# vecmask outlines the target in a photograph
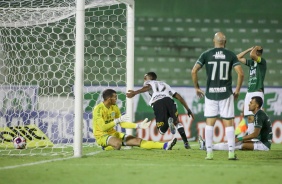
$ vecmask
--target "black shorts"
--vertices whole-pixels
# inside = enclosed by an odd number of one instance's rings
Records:
[[[161,132],[165,133],[168,129],[169,127],[168,122],[168,118],[171,117],[173,118],[174,122],[176,122],[178,118],[178,113],[176,105],[173,99],[167,97],[157,101],[153,104],[153,108],[156,120],[156,124],[158,129],[160,129]]]

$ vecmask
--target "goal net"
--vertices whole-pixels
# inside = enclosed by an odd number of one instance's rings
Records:
[[[76,34],[76,0],[27,0],[15,1],[0,1],[0,124],[0,155],[25,154],[73,154],[74,131],[75,117],[74,109],[75,69],[75,56]],[[102,100],[101,93],[105,88],[113,88],[118,92],[119,98],[118,104],[123,112],[127,109],[124,93],[128,84],[127,77],[133,74],[128,64],[134,59],[128,57],[133,55],[133,48],[128,52],[128,10],[131,0],[85,0],[84,55],[83,110],[83,126],[82,133],[84,146],[93,146],[95,142],[92,126],[92,108]],[[15,136],[23,136],[27,142],[26,149],[15,149],[12,141]]]

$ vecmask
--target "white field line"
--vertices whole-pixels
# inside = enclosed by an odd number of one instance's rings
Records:
[[[0,170],[14,169],[17,168],[36,165],[47,163],[58,161],[67,160],[72,159],[77,157],[65,157],[67,158],[62,158],[47,160],[36,162],[29,163],[25,164],[16,165],[12,166],[8,166],[0,167]],[[91,156],[89,155],[95,155],[104,151],[95,151],[97,152],[92,152],[85,155]],[[190,144],[191,147],[198,146],[198,144]],[[148,164],[147,166],[151,166],[156,165],[156,166],[159,164],[151,164],[153,165]],[[140,164],[140,166],[145,166],[142,164]],[[107,165],[109,164],[104,164]],[[199,166],[198,164],[197,166]]]
[[[14,169],[17,168],[36,165],[47,163],[58,161],[67,160],[75,158],[78,158],[76,157],[67,157],[65,158],[59,158],[55,159],[47,160],[36,162],[32,162],[30,163],[17,165],[9,166],[0,167],[0,170]],[[89,156],[90,155],[95,155],[103,151],[95,151],[97,152],[92,152],[87,154],[85,154]]]

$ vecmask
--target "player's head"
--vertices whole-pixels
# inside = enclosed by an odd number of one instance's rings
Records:
[[[213,42],[214,42],[215,47],[221,47],[225,48],[226,43],[226,39],[225,35],[221,32],[217,32],[214,36]]]
[[[111,89],[107,89],[105,90],[104,90],[102,94],[104,101],[105,102],[112,104],[116,104],[117,99],[117,95],[115,90]]]
[[[257,49],[257,53],[255,53],[259,56],[261,56],[263,52],[263,48],[261,46]]]
[[[252,97],[250,102],[249,105],[249,111],[252,111],[256,109],[260,109],[262,107],[263,103],[263,99],[259,96],[256,96]]]
[[[144,80],[156,80],[157,78],[157,76],[155,72],[149,72],[144,75]]]

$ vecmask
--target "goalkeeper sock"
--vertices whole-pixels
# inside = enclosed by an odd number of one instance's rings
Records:
[[[149,149],[163,149],[164,143],[157,142],[151,141],[142,140],[140,144],[140,148]]]
[[[188,141],[183,125],[180,123],[177,124],[177,129],[184,143],[188,142]]]

